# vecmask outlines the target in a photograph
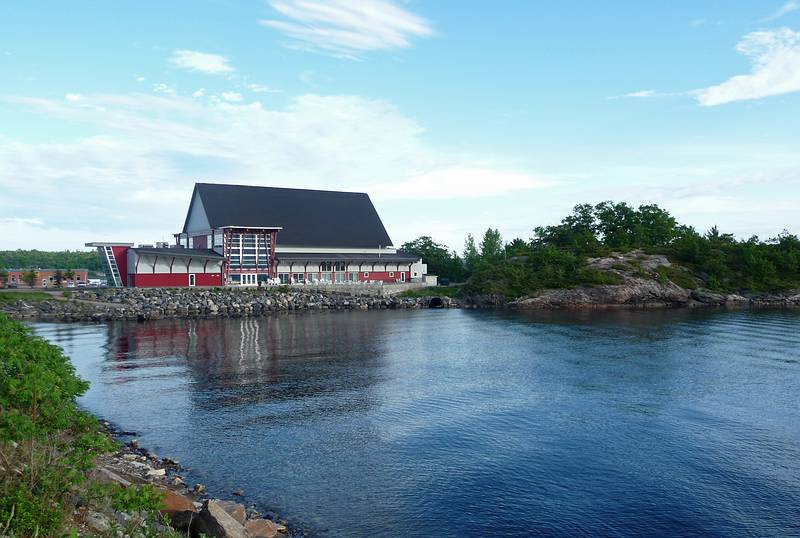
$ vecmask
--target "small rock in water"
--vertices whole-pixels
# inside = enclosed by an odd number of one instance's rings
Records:
[[[237,490],[235,490],[231,493],[236,496],[244,496],[244,494],[243,490],[239,489]]]
[[[199,483],[196,483],[193,489],[195,493],[201,493],[205,492],[206,488],[203,484]]]
[[[139,444],[138,439],[131,439],[133,440],[129,441],[128,445],[133,448],[138,448],[139,446]]]

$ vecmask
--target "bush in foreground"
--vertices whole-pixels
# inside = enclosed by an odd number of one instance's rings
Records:
[[[0,314],[0,535],[21,536],[47,536],[56,533],[63,524],[69,494],[85,479],[95,456],[114,449],[113,442],[101,432],[95,417],[78,409],[74,399],[88,389],[88,383],[78,377],[68,359],[59,348],[32,334],[30,329]]]

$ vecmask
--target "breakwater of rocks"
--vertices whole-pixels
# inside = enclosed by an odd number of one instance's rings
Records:
[[[415,309],[434,307],[443,308],[457,307],[459,303],[446,297],[437,298],[415,297],[374,297],[340,293],[327,293],[272,289],[232,289],[228,288],[208,289],[176,288],[109,288],[105,289],[74,291],[63,296],[54,295],[52,300],[27,300],[23,297],[14,303],[2,305],[2,310],[11,316],[20,319],[34,319],[46,321],[80,321],[147,320],[187,318],[234,317],[256,317],[281,312],[344,310]]]

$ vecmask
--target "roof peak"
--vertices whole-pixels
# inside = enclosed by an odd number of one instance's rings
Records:
[[[285,187],[280,187],[261,185],[253,185],[237,184],[223,183],[201,182],[195,182],[195,186],[233,187],[240,188],[246,188],[269,189],[277,190],[298,191],[331,193],[354,194],[369,196],[367,192],[320,189]]]

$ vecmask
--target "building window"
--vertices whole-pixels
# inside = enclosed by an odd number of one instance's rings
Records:
[[[194,274],[189,274],[189,285],[190,287],[194,287],[196,284],[196,275]]]
[[[281,284],[289,284],[290,282],[290,275],[287,273],[279,273],[278,276],[279,279]]]
[[[406,274],[405,272],[401,272],[401,282],[406,282]]]
[[[364,278],[369,278],[369,272],[365,271],[364,274]]]
[[[294,273],[293,275],[293,279],[294,283],[302,284],[305,280],[304,275],[304,273]]]
[[[394,272],[389,272],[389,277],[392,278],[394,277]]]

